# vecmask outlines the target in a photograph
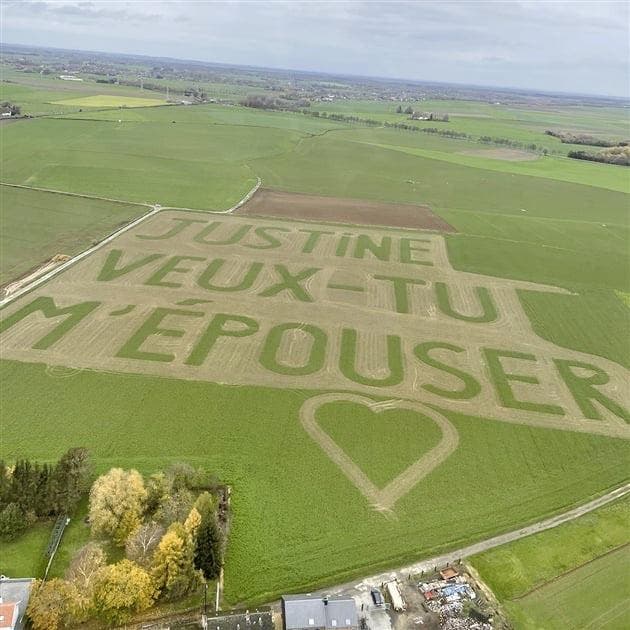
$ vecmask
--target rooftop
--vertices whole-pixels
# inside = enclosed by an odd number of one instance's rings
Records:
[[[356,604],[352,597],[336,596],[324,597],[317,595],[306,594],[302,595],[283,595],[283,603],[285,619],[285,626],[287,630],[296,630],[306,628],[324,628],[329,629],[358,627]]]

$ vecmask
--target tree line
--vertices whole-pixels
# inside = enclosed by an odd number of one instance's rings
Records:
[[[546,129],[545,134],[559,139],[563,143],[569,144],[586,145],[600,147],[605,147],[609,148],[614,147],[621,147],[628,146],[628,141],[615,141],[598,138],[594,136],[586,134],[575,134],[567,132],[555,131]]]
[[[35,630],[56,630],[94,619],[108,625],[124,624],[131,616],[147,609],[156,603],[176,600],[199,590],[205,580],[217,578],[221,571],[228,520],[224,488],[208,473],[180,463],[145,478],[138,471],[114,468],[94,481],[89,496],[89,522],[93,540],[78,551],[72,560],[64,577],[37,583],[33,588],[27,614]],[[109,564],[106,550],[112,547],[124,550],[124,559]]]
[[[597,162],[625,166],[630,166],[630,147],[626,146],[615,146],[599,151],[591,151],[577,150],[569,151],[568,156],[570,158]]]
[[[549,152],[544,146],[533,143],[525,143],[515,140],[509,138],[497,137],[485,135],[477,137],[468,133],[449,129],[441,129],[434,127],[421,127],[404,123],[395,123],[385,122],[384,127],[400,129],[407,131],[427,133],[438,135],[442,137],[456,139],[465,139],[486,144],[491,144],[499,146],[506,146],[523,150],[539,152],[545,155]]]
[[[284,94],[281,96],[272,96],[260,94],[249,95],[240,101],[240,105],[251,108],[270,110],[274,110],[295,111],[303,108],[310,107],[311,102],[303,98],[298,98],[290,94]]]
[[[55,465],[42,464],[26,459],[18,460],[13,467],[9,468],[4,461],[0,461],[0,539],[7,542],[18,537],[37,521],[73,512],[81,498],[87,493],[92,475],[92,466],[87,448],[70,448]]]

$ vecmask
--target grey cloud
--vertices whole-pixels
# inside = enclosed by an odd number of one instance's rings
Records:
[[[561,2],[529,1],[483,2],[474,1],[370,2],[266,2],[222,2],[100,1],[2,2],[5,41],[187,58],[211,61],[366,75],[392,76],[423,80],[512,85],[541,89],[626,94],[628,70],[628,4],[624,2],[572,1]]]

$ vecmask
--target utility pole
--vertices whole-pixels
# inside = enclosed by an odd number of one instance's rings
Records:
[[[203,630],[207,630],[208,625],[207,612],[207,596],[208,586],[207,582],[204,582],[204,609],[202,617],[202,626]]]

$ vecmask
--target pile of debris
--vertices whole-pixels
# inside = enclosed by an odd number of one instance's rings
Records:
[[[493,626],[491,618],[469,604],[477,600],[477,595],[467,575],[461,575],[451,566],[439,573],[439,578],[426,582],[419,582],[418,587],[425,600],[423,605],[426,610],[439,615],[440,625],[444,630],[492,630]]]

